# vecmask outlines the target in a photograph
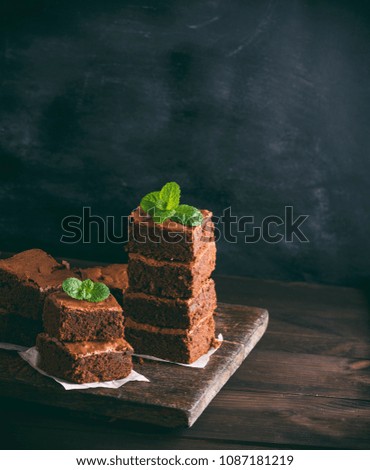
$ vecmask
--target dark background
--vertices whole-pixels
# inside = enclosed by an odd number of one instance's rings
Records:
[[[122,245],[93,243],[68,245],[60,243],[62,218],[70,214],[81,215],[83,206],[91,206],[93,214],[120,216],[128,214],[144,195],[172,179],[183,187],[183,201],[212,210],[218,215],[229,205],[236,215],[254,215],[259,222],[269,214],[283,216],[286,204],[294,207],[295,214],[311,215],[302,228],[311,243],[244,244],[242,234],[237,245],[219,241],[218,272],[256,277],[356,285],[369,276],[370,242],[369,192],[370,156],[370,2],[338,1],[234,1],[226,0],[122,1],[14,1],[1,5],[0,62],[0,203],[0,250],[13,251],[39,246],[58,256],[120,262],[126,260]]]

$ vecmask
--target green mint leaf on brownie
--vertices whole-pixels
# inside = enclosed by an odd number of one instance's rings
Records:
[[[92,302],[99,302],[106,299],[110,293],[109,288],[105,284],[101,283],[95,283],[89,279],[82,281],[76,278],[68,278],[63,282],[62,287],[64,291],[71,297],[78,300],[84,300]]]
[[[180,187],[176,182],[169,182],[163,186],[161,190],[159,195],[161,200],[165,205],[162,210],[173,210],[177,208],[179,204],[180,200],[180,196],[181,192]]]
[[[152,192],[143,197],[140,203],[140,207],[151,216],[155,223],[162,224],[165,220],[170,219],[183,225],[192,226],[197,226],[201,224],[203,219],[202,213],[195,207],[183,204],[179,205],[180,201],[181,191],[180,186],[175,182],[169,182],[164,185],[160,191]]]
[[[110,291],[108,287],[104,284],[103,283],[95,282],[92,290],[90,299],[88,299],[92,302],[99,302],[105,300],[110,295]]]
[[[79,292],[80,292],[80,288],[82,283],[83,282],[76,278],[68,278],[63,281],[62,288],[70,297],[77,299],[82,299],[82,298]]]
[[[170,218],[175,214],[175,210],[166,210],[154,209],[149,212],[149,213],[154,221],[155,223],[160,224],[164,222],[166,220]]]
[[[189,205],[183,204],[178,206],[175,213],[170,219],[183,225],[192,226],[196,226],[201,225],[203,220],[203,216],[201,212],[196,208]]]
[[[86,279],[81,283],[80,290],[82,297],[85,300],[90,300],[92,291],[93,291],[94,286],[94,282],[89,279]]]
[[[163,209],[162,205],[163,205],[162,201],[160,199],[160,193],[159,191],[155,191],[150,193],[143,197],[140,203],[140,207],[146,212],[148,213],[153,209],[157,207],[161,209]],[[157,206],[162,206],[160,207]]]

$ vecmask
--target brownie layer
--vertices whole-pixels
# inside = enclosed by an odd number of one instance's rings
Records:
[[[161,261],[148,258],[136,253],[131,253],[129,257],[128,273],[130,289],[137,292],[140,291],[152,295],[177,299],[178,298],[188,298],[192,296],[196,296],[200,290],[203,283],[209,278],[215,267],[216,247],[214,242],[210,242],[198,255],[194,261],[189,262]]]
[[[43,326],[41,321],[34,320],[10,313],[0,308],[0,342],[6,342],[26,346],[31,346],[35,345],[37,335],[43,331]]]
[[[145,323],[156,326],[175,328],[190,328],[197,323],[200,319],[213,313],[216,307],[216,298],[215,285],[213,279],[209,279],[203,283],[199,292],[196,296],[189,299],[171,299],[150,295],[140,292],[134,292],[129,289],[126,293],[123,306],[125,311],[125,315],[135,321],[141,323]]]
[[[122,306],[123,295],[128,286],[127,264],[113,264],[105,266],[96,266],[77,270],[82,280],[89,279],[95,282],[101,282],[107,285],[113,295],[121,306]]]
[[[128,252],[138,253],[150,258],[161,260],[171,260],[187,262],[194,260],[199,253],[203,250],[208,243],[214,241],[214,225],[211,219],[213,214],[205,209],[201,211],[204,217],[202,225],[194,227],[190,227],[168,220],[161,224],[155,224],[150,216],[149,216],[138,207],[130,216]]]
[[[56,339],[49,336],[45,333],[41,333],[37,338],[37,348],[40,354],[40,368],[49,374],[76,383],[84,383],[115,380],[123,378],[129,375],[132,369],[132,347],[122,338],[114,341],[106,342],[97,342],[63,343]]]
[[[123,315],[121,307],[112,295],[103,301],[97,303],[73,299],[63,292],[56,292],[48,296],[45,302],[43,316],[44,327],[46,332],[50,335],[62,341],[104,341],[119,338],[123,336]]]
[[[45,298],[48,294],[60,288],[63,280],[72,275],[71,272],[65,265],[59,263],[52,257],[42,250],[36,249],[26,251],[22,252],[10,258],[6,259],[0,260],[0,307],[11,312],[21,316],[41,321],[42,317],[42,311]]]
[[[204,318],[196,325],[191,329],[181,329],[161,328],[135,322],[129,318],[126,319],[125,335],[127,339],[133,347],[136,353],[153,356],[174,362],[187,363],[192,363],[208,351],[215,339],[215,325],[213,315]]]

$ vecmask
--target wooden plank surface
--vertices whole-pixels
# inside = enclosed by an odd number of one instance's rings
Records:
[[[247,389],[235,391],[229,389],[223,394],[214,400],[212,414],[207,414],[193,432],[192,437],[222,440],[226,439],[230,442],[235,442],[242,436],[245,442],[251,442],[268,444],[298,446],[306,446],[318,448],[363,448],[368,449],[370,445],[369,425],[370,421],[370,400],[339,399],[328,397],[319,397],[311,395],[298,395],[287,393],[267,393],[251,391]]]
[[[131,382],[118,389],[106,389],[102,388],[74,391],[66,391],[52,380],[39,374],[26,363],[14,352],[0,350],[0,394],[45,404],[50,404],[80,411],[82,410],[116,418],[127,419],[169,427],[191,426],[230,377],[237,369],[265,332],[268,322],[268,314],[266,310],[242,306],[236,307],[232,305],[220,304],[217,310],[216,321],[216,331],[225,337],[222,344],[204,369],[189,368],[167,363],[145,360],[143,364],[135,363],[135,370],[148,378],[151,383],[139,382]]]
[[[1,398],[0,403],[0,417],[7,425],[7,433],[2,442],[3,448],[110,449],[238,449],[261,448],[267,449],[316,448],[370,448],[369,331],[369,293],[358,289],[256,280],[237,277],[220,276],[215,279],[219,299],[227,303],[262,306],[268,309],[270,314],[269,327],[259,343],[190,429],[172,430],[120,420],[109,420],[82,413],[28,403],[15,398]]]

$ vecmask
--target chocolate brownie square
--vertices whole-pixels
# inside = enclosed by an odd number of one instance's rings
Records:
[[[190,328],[197,323],[200,319],[213,313],[216,307],[216,298],[215,285],[213,279],[205,281],[197,295],[188,299],[173,299],[158,297],[140,292],[131,291],[130,288],[126,293],[123,306],[126,316],[139,323],[144,323],[155,326],[174,328]]]
[[[79,269],[78,272],[82,280],[89,279],[95,282],[101,282],[107,285],[113,295],[122,307],[123,295],[128,286],[127,264],[110,264],[112,265],[90,267],[90,268]]]
[[[9,312],[3,309],[0,309],[0,342],[3,342],[26,346],[31,346],[35,345],[37,335],[43,331],[43,326],[41,321],[29,319]]]
[[[49,336],[45,333],[41,333],[37,338],[36,344],[40,355],[40,360],[39,367],[50,375],[76,383],[86,383],[115,380],[123,378],[128,376],[132,370],[132,347],[122,338],[113,341],[103,342],[94,341],[90,342],[65,343]]]
[[[161,224],[154,223],[153,219],[149,216],[139,207],[134,211],[130,215],[128,251],[132,253],[138,253],[150,258],[161,260],[171,260],[187,262],[194,260],[199,253],[205,248],[208,243],[214,241],[214,225],[212,221],[212,212],[202,209],[203,221],[201,225],[193,227],[185,226],[169,219]]]
[[[192,363],[207,352],[215,341],[215,324],[213,314],[202,319],[194,326],[190,329],[177,329],[157,327],[146,324],[138,323],[127,317],[126,322],[125,335],[137,354],[149,355],[174,362],[185,363]]]
[[[32,249],[17,254],[10,258],[0,260],[0,307],[14,314],[28,318],[41,321],[44,301],[48,294],[59,289],[64,279],[71,276],[71,271],[64,265],[59,263],[44,251],[39,249]]]
[[[173,298],[188,298],[192,296],[196,296],[204,282],[209,278],[215,267],[216,247],[214,242],[209,242],[203,249],[194,260],[189,262],[169,261],[161,261],[151,258],[147,258],[137,253],[130,253],[129,258],[128,273],[130,289],[134,291],[141,291],[152,295]]]
[[[56,292],[49,295],[45,302],[43,316],[44,327],[46,332],[50,335],[62,341],[100,341],[116,339],[123,336],[123,316],[122,309],[114,297],[110,294],[108,298],[100,302],[95,303],[84,300],[73,299],[64,292]]]

